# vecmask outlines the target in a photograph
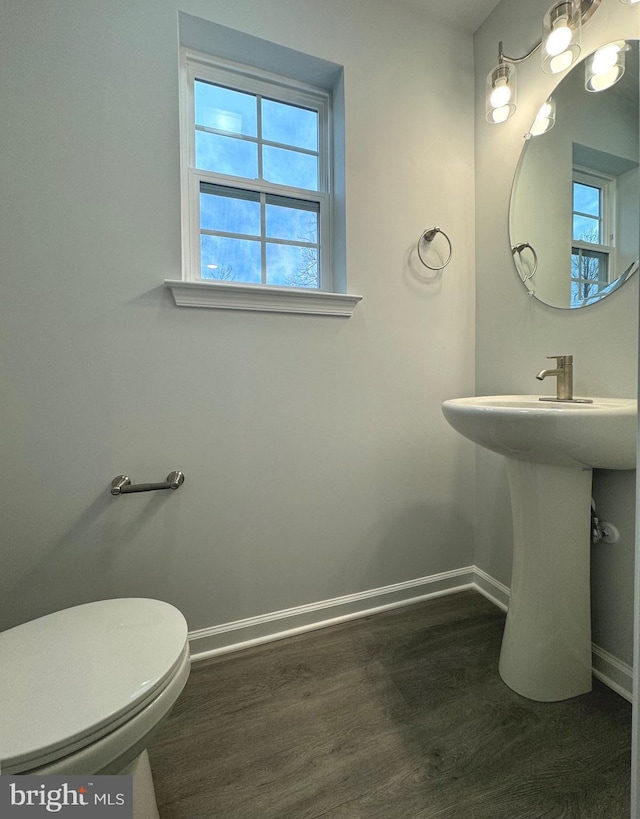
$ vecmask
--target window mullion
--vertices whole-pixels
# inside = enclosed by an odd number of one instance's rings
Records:
[[[318,151],[297,146],[289,145],[285,143],[264,139],[260,142],[265,146],[283,149],[287,151],[317,158],[320,156]]]
[[[229,231],[201,228],[200,230],[200,234],[206,236],[218,236],[226,238],[238,239],[245,241],[261,241],[261,236],[255,236],[257,235],[238,233]]]
[[[263,191],[260,195],[260,204],[261,214],[260,218],[261,230],[261,276],[263,285],[267,283],[267,270],[266,247],[266,195]]]
[[[263,145],[262,122],[262,95],[256,95],[257,109],[257,133],[258,155],[258,180],[264,180],[263,165]]]
[[[199,132],[207,134],[217,135],[227,137],[241,141],[253,143],[257,142],[256,137],[249,135],[239,133],[196,124],[195,127],[195,132]]]
[[[266,196],[263,190],[260,195],[261,255],[261,278],[262,284],[266,284],[267,280],[266,239]],[[256,97],[257,105],[257,128],[258,150],[258,180],[264,181],[263,156],[262,110],[262,95],[258,94]]]

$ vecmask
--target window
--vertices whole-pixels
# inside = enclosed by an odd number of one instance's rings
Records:
[[[226,60],[220,60],[184,49],[182,53],[182,112],[183,284],[227,286],[201,289],[208,306],[242,308],[237,302],[249,293],[250,309],[273,309],[274,300],[285,288],[291,292],[283,299],[288,311],[350,314],[360,297],[344,296],[340,301],[333,269],[331,95],[329,91]],[[291,309],[291,305],[313,304],[319,309]],[[176,282],[168,282],[176,298]],[[260,289],[269,296],[261,299]]]
[[[596,295],[609,284],[609,273],[613,268],[613,222],[615,187],[613,178],[587,170],[574,169],[572,191],[572,243],[571,266],[571,307],[580,306]]]

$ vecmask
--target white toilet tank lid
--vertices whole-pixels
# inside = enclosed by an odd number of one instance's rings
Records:
[[[82,739],[107,730],[106,726],[121,723],[165,687],[183,658],[187,639],[187,624],[182,614],[168,603],[150,599],[126,598],[88,603],[54,613],[0,633],[0,767],[63,755],[65,749],[82,743]]]

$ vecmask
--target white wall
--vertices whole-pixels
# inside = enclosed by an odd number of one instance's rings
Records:
[[[0,232],[2,291],[0,303],[3,483],[0,495],[3,546],[0,552],[0,628],[67,606],[102,597],[136,595],[163,598],[179,606],[195,629],[450,570],[472,563],[474,451],[446,425],[439,408],[443,399],[474,392],[473,63],[471,39],[402,7],[371,0],[182,0],[9,0],[1,5]],[[180,276],[177,13],[178,9],[346,66],[347,246],[349,291],[365,296],[352,318],[340,319],[176,308],[162,281]],[[441,225],[454,241],[454,259],[441,277],[428,281],[417,276],[413,247],[423,229]],[[134,482],[158,481],[178,467],[187,478],[179,492],[112,498],[108,488],[114,475],[126,472]],[[485,332],[481,359],[492,347]],[[480,307],[493,303],[490,285]]]
[[[523,393],[545,394],[549,388],[535,380],[535,373],[546,365],[545,355],[574,354],[575,394],[586,395],[635,397],[637,380],[637,326],[638,276],[599,305],[572,312],[547,307],[527,295],[513,268],[508,233],[508,210],[510,190],[524,137],[538,108],[558,81],[542,72],[536,55],[519,66],[519,107],[514,117],[502,126],[488,125],[484,118],[484,85],[487,72],[496,64],[498,41],[503,40],[505,53],[515,57],[525,54],[540,37],[541,20],[548,6],[547,0],[503,0],[476,34],[476,244],[477,304],[476,386],[478,394]],[[595,473],[594,492],[601,518],[616,523],[621,534],[620,544],[595,548],[592,562],[594,641],[628,664],[632,659],[633,576],[634,520],[634,472],[622,473]],[[505,584],[510,584],[511,561],[509,501],[503,463],[498,456],[478,451],[477,459],[476,564]],[[583,32],[583,53],[587,53],[605,41],[640,35],[640,9],[623,5],[616,0],[604,0]]]

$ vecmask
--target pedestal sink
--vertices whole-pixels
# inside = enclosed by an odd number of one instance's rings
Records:
[[[503,395],[453,399],[443,402],[443,414],[451,426],[466,438],[505,457],[513,517],[513,565],[511,595],[498,669],[504,682],[519,694],[537,701],[556,701],[591,691],[590,554],[590,511],[592,468],[634,470],[636,463],[636,399],[593,398],[591,403],[540,401],[536,395]]]

